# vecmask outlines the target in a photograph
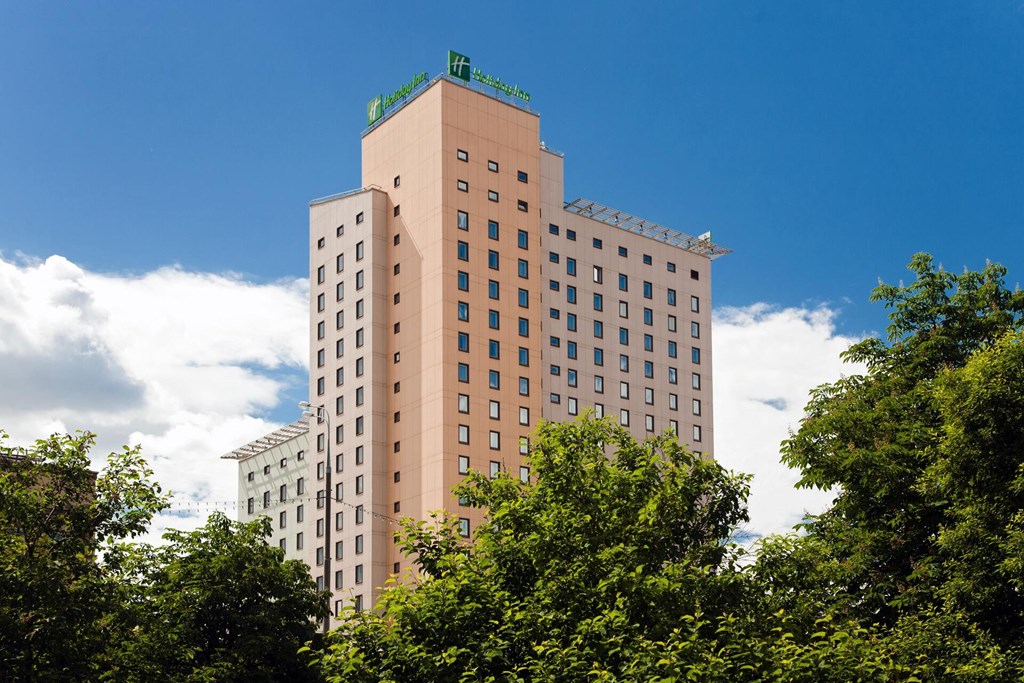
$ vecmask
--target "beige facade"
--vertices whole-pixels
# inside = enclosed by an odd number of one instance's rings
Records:
[[[315,576],[327,576],[337,601],[351,600],[367,608],[386,579],[410,568],[393,541],[395,518],[424,518],[441,509],[452,513],[468,536],[483,514],[460,505],[452,490],[468,470],[529,476],[526,454],[529,435],[539,419],[566,420],[590,407],[624,422],[640,438],[672,428],[695,450],[712,455],[710,259],[724,249],[589,202],[564,203],[562,157],[540,143],[538,115],[441,76],[362,135],[362,189],[314,201],[310,206],[310,401],[326,410],[327,420],[311,419],[306,458],[309,479],[324,495],[308,513],[307,556]],[[240,501],[251,497],[250,491],[240,479]]]

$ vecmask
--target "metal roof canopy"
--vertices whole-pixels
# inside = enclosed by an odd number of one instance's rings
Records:
[[[713,260],[732,251],[711,242],[710,233],[695,237],[638,217],[583,198],[578,198],[570,202],[565,202],[564,209],[570,212],[599,221],[611,226],[675,247],[701,255]]]
[[[294,438],[307,433],[309,428],[307,420],[299,420],[262,437],[221,456],[222,459],[244,460],[257,455]]]

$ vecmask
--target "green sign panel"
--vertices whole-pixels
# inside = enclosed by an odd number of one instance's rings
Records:
[[[422,72],[417,74],[408,82],[387,96],[379,95],[369,101],[367,107],[367,126],[371,126],[382,118],[385,111],[399,101],[411,94],[414,88],[427,80],[427,72]]]
[[[469,82],[470,78],[470,58],[450,50],[448,52],[448,72],[450,76]]]
[[[510,84],[503,81],[498,77],[486,74],[478,68],[470,68],[470,57],[448,50],[448,72],[450,76],[468,82],[473,80],[495,89],[509,96],[521,99],[526,102],[530,102],[530,94],[520,89],[517,84]]]

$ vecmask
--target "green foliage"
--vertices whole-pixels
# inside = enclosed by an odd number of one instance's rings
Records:
[[[433,524],[406,522],[402,540],[423,571],[414,582],[396,585],[382,595],[376,612],[346,614],[320,664],[328,678],[339,681],[580,680],[616,680],[659,668],[654,655],[665,641],[675,643],[675,661],[698,666],[707,653],[685,645],[698,634],[698,643],[714,641],[719,619],[740,608],[747,599],[735,549],[726,542],[736,525],[746,520],[746,480],[688,452],[674,438],[658,437],[638,444],[624,428],[588,417],[569,424],[541,424],[530,458],[535,480],[525,484],[504,474],[493,480],[474,472],[456,492],[475,506],[489,510],[488,521],[477,528],[472,544],[459,539],[455,522],[439,516]],[[684,618],[689,625],[685,633],[679,630]]]
[[[867,374],[845,378],[815,390],[799,430],[783,446],[783,460],[803,473],[799,485],[836,490],[834,506],[807,525],[807,537],[766,541],[754,572],[770,604],[793,611],[805,621],[817,614],[852,619],[868,628],[901,664],[915,669],[922,680],[1018,680],[1024,624],[1021,523],[1024,518],[1024,355],[1022,329],[1024,293],[1004,288],[1005,268],[991,263],[981,271],[955,275],[934,267],[929,256],[918,254],[909,265],[917,279],[908,286],[879,285],[871,298],[891,308],[888,342],[871,338],[850,348],[845,358],[866,364]]]
[[[0,431],[0,640],[0,680],[77,680],[95,678],[102,652],[115,631],[119,588],[96,556],[110,549],[112,543],[143,533],[153,514],[166,505],[158,486],[150,482],[151,472],[136,447],[108,455],[104,470],[99,474],[89,471],[89,451],[96,439],[94,434],[57,435],[36,442],[31,449],[7,446],[7,435]]]
[[[169,531],[163,536],[167,544],[154,548],[142,546],[122,547],[126,579],[133,585],[132,632],[113,655],[102,680],[123,681],[240,681],[317,680],[305,656],[297,653],[302,646],[315,638],[315,623],[327,614],[326,594],[318,593],[305,564],[294,560],[285,561],[283,551],[265,543],[272,531],[269,518],[263,517],[246,524],[234,522],[216,512],[203,527],[193,532]]]

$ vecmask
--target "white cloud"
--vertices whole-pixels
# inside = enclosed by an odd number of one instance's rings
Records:
[[[20,444],[57,431],[89,429],[101,435],[97,455],[118,449],[122,443],[141,443],[162,485],[193,506],[155,521],[152,538],[168,527],[193,528],[221,501],[236,500],[236,464],[217,457],[276,428],[265,416],[282,403],[289,382],[305,391],[308,333],[308,283],[303,279],[260,285],[235,276],[188,272],[172,266],[136,276],[88,272],[59,255],[41,260],[6,260],[0,255],[0,425]],[[788,530],[808,511],[819,512],[829,501],[828,493],[793,490],[797,475],[779,463],[779,444],[799,422],[810,388],[858,369],[840,364],[839,354],[856,340],[836,334],[831,309],[777,309],[757,304],[716,311],[714,328],[716,455],[728,468],[753,474],[750,531],[756,535]]]
[[[837,335],[834,323],[835,312],[825,307],[780,309],[759,303],[744,308],[723,308],[715,311],[713,332],[715,435],[716,457],[727,468],[753,475],[749,504],[751,520],[746,529],[757,536],[788,531],[808,513],[820,513],[832,500],[829,492],[793,488],[800,474],[780,463],[779,444],[798,426],[811,388],[864,370],[858,366],[842,363],[839,355],[860,338]]]
[[[18,444],[52,433],[88,429],[100,435],[96,457],[127,444],[141,443],[155,470],[155,478],[179,500],[191,500],[194,514],[164,516],[153,526],[156,534],[168,525],[188,529],[201,523],[214,502],[236,500],[236,465],[217,456],[272,430],[278,425],[260,417],[277,406],[290,383],[304,388],[307,356],[308,285],[305,279],[261,285],[247,282],[236,276],[193,273],[172,266],[140,275],[90,273],[58,255],[44,260],[0,260],[0,424]]]

